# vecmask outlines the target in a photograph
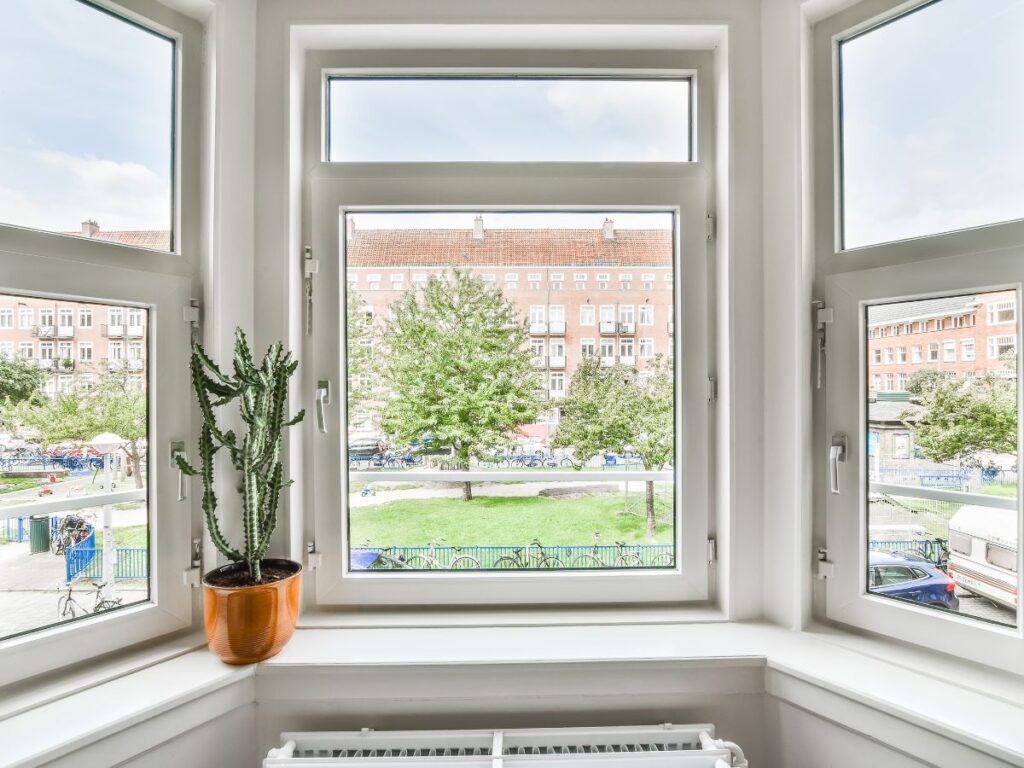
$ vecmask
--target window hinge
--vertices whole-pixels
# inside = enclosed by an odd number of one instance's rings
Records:
[[[826,548],[818,548],[817,553],[817,566],[815,578],[820,579],[824,579],[833,577],[835,572],[835,564],[828,559],[828,552]]]
[[[193,587],[198,587],[201,582],[202,563],[201,550],[201,541],[198,537],[191,540],[190,549],[190,567],[183,571],[183,581],[186,586]]]
[[[826,329],[828,325],[834,322],[834,309],[826,307],[823,300],[816,300],[811,302],[814,313],[815,333],[815,389],[821,389],[823,383],[826,349]]]
[[[316,550],[315,543],[311,541],[307,543],[306,568],[311,571],[319,568],[322,564],[322,554]]]
[[[196,299],[191,299],[189,304],[183,308],[183,321],[191,325],[191,340],[194,343],[199,341],[200,318],[200,302]]]
[[[706,238],[708,242],[714,240],[716,233],[716,220],[713,214],[708,214],[706,217]]]
[[[303,287],[305,310],[305,331],[306,335],[312,335],[313,329],[313,276],[317,274],[319,270],[319,261],[313,258],[312,248],[306,245],[303,250]]]
[[[708,564],[714,564],[717,560],[717,543],[715,538],[708,538],[706,543],[707,547],[707,560]]]
[[[718,385],[717,378],[713,376],[709,376],[707,379],[707,399],[709,403],[715,403],[718,398]]]

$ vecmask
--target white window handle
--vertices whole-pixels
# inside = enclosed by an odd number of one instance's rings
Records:
[[[330,404],[330,382],[327,380],[320,380],[317,385],[316,392],[316,420],[318,431],[322,434],[326,434],[327,430],[325,418],[325,405]]]
[[[837,434],[832,436],[832,444],[830,448],[829,462],[830,480],[830,489],[832,494],[836,495],[840,495],[839,482],[839,462],[845,463],[847,454],[847,439],[845,435],[841,434]]]

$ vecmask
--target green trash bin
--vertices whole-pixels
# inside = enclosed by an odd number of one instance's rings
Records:
[[[30,517],[30,553],[34,554],[48,552],[50,548],[50,523],[48,515],[35,515]]]

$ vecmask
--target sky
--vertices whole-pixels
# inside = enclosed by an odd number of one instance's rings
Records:
[[[172,43],[76,0],[2,0],[0,7],[0,222],[53,231],[77,231],[83,220],[93,218],[106,230],[131,229],[170,230],[171,215]]]
[[[365,79],[336,78],[330,84],[330,159],[334,161],[626,161],[688,161],[689,92],[686,80],[512,79]]]
[[[1021,78],[1024,73],[1024,0],[941,0],[842,45],[845,228],[845,247],[855,247],[1024,218],[1024,100],[1021,96]]]

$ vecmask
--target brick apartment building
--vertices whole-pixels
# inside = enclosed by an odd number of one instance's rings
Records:
[[[142,388],[145,380],[147,352],[147,311],[141,308],[21,296],[0,293],[0,356],[10,359],[19,358],[27,361],[46,372],[42,390],[50,395],[89,386],[105,371],[125,370],[130,380]],[[83,222],[81,232],[67,233],[167,251],[170,233],[157,231],[119,231],[101,232],[95,221]]]
[[[656,353],[672,358],[674,333],[673,238],[671,230],[618,230],[610,219],[599,229],[486,229],[478,216],[473,229],[358,229],[349,224],[346,252],[348,285],[362,297],[374,317],[387,317],[389,306],[411,287],[424,284],[429,277],[457,269],[467,270],[498,288],[516,306],[529,328],[529,345],[540,391],[553,404],[536,425],[527,425],[522,431],[541,440],[548,439],[560,415],[556,403],[564,397],[572,376],[583,356],[598,356],[603,367],[618,363],[637,367],[641,373]],[[366,428],[370,425],[353,424],[353,429]]]
[[[1001,356],[1017,349],[1017,312],[1015,294],[1011,291],[998,291],[989,293],[896,303],[871,307],[868,324],[868,390],[873,395],[882,392],[905,392],[911,375],[918,370],[946,371],[961,378],[970,378],[991,371],[1007,376],[1014,375]]]

